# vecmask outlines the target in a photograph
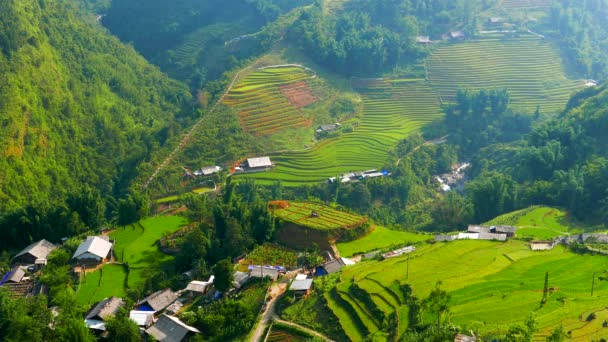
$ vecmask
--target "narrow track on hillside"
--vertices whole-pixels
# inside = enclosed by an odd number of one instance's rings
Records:
[[[143,189],[147,189],[149,185],[156,177],[160,171],[170,163],[174,156],[180,152],[188,142],[190,138],[197,128],[204,122],[213,115],[218,105],[222,103],[224,99],[236,83],[242,73],[254,67],[255,66],[250,66],[238,71],[232,79],[229,85],[219,99],[215,103],[209,111],[209,112],[204,115],[190,128],[179,144],[163,161],[155,170],[149,178],[143,185]],[[312,79],[313,78],[317,77],[317,73],[313,70],[300,64],[282,64],[278,65],[269,65],[256,68],[258,70],[262,70],[270,68],[288,67],[292,66],[304,69],[313,73]]]

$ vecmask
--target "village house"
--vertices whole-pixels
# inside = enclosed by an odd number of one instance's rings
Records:
[[[322,266],[317,267],[316,272],[318,276],[331,274],[339,272],[341,268],[345,266],[345,262],[340,259],[334,259],[324,263]]]
[[[266,156],[264,157],[250,158],[246,160],[246,162],[239,167],[235,168],[235,172],[263,172],[275,166],[270,159],[271,158]]]
[[[25,248],[20,252],[13,258],[13,262],[17,264],[28,265],[34,264],[41,265],[46,265],[47,260],[50,253],[57,248],[55,245],[48,241],[44,239],[31,244]]]
[[[150,327],[153,322],[154,316],[153,312],[149,311],[144,311],[132,310],[129,314],[129,318],[135,322],[140,328],[142,328],[146,329]]]
[[[334,132],[335,131],[337,130],[342,126],[338,123],[334,123],[332,124],[328,124],[320,125],[315,131],[317,134]]]
[[[151,336],[157,341],[162,342],[181,342],[189,335],[199,333],[201,332],[197,329],[187,325],[178,319],[178,318],[166,315],[162,315],[156,323],[146,330],[146,333]]]
[[[82,243],[81,243],[72,257],[72,259],[75,259],[77,264],[84,265],[100,265],[110,260],[111,256],[112,244],[107,236],[90,236]]]
[[[456,240],[457,236],[455,235],[450,235],[438,234],[434,236],[434,240],[437,242],[441,242],[452,241]]]
[[[421,44],[428,44],[432,43],[429,36],[417,36],[416,39],[416,43]]]
[[[465,33],[462,31],[451,31],[449,34],[449,38],[453,40],[464,40],[466,37]]]
[[[483,233],[479,233],[478,239],[481,240],[487,240],[506,241],[507,239],[507,235],[505,234],[492,233],[488,233],[482,232]]]
[[[255,278],[269,278],[275,282],[278,278],[280,274],[280,270],[272,267],[260,266],[252,266],[250,272],[250,277]]]
[[[125,300],[115,297],[111,297],[107,298],[93,306],[85,316],[85,323],[88,328],[96,330],[106,331],[106,324],[107,320],[113,317],[117,314],[118,310],[125,305]]]
[[[184,290],[186,292],[197,295],[204,295],[209,289],[212,285],[214,280],[214,275],[210,276],[210,277],[208,281],[197,281],[195,280],[190,282]]]
[[[469,225],[467,231],[467,232],[472,233],[485,233],[504,234],[508,237],[514,237],[516,232],[516,227],[510,226],[501,226],[503,225],[495,226],[483,226]]]
[[[554,245],[554,241],[550,240],[535,240],[530,242],[530,249],[534,251],[545,250],[549,250],[553,249]]]
[[[195,171],[194,174],[196,176],[209,176],[214,174],[217,173],[223,169],[219,166],[205,166],[207,167],[203,167],[200,169]]]
[[[311,291],[313,286],[313,279],[303,278],[305,279],[299,279],[295,278],[292,282],[289,288],[289,290],[293,292],[294,297],[300,297],[308,295]],[[306,277],[305,275],[302,276]]]
[[[498,17],[491,17],[487,19],[488,24],[489,24],[493,26],[498,26],[503,24],[504,22],[504,20],[502,18]]]
[[[4,277],[7,279],[2,279],[2,283],[1,281],[0,284],[17,284],[22,282],[22,281],[25,277],[25,272],[22,267],[17,265],[13,267],[9,273]]]
[[[457,238],[458,240],[467,239],[479,239],[479,234],[481,233],[472,233],[466,232],[468,233],[459,232]]]
[[[244,286],[246,282],[250,279],[250,275],[246,272],[236,271],[233,275],[233,286],[235,289],[239,289],[243,286]]]
[[[163,310],[173,303],[178,298],[178,294],[169,289],[164,289],[166,290],[161,290],[154,293],[137,303],[137,307],[138,311],[150,311],[155,313],[159,312]]]

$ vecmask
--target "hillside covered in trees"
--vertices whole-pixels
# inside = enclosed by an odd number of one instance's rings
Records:
[[[197,114],[187,87],[168,78],[129,47],[125,46],[92,21],[87,21],[72,2],[60,0],[10,0],[0,3],[0,71],[0,140],[2,147],[0,162],[0,231],[3,237],[0,247],[19,247],[41,237],[57,239],[88,227],[96,228],[119,207],[117,199],[124,197],[140,163],[151,158],[152,154],[190,123]]]

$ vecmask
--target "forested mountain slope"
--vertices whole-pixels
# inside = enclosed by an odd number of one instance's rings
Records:
[[[501,203],[504,209],[525,207],[534,204],[547,204],[565,207],[577,218],[585,221],[608,222],[608,140],[605,135],[608,130],[608,88],[604,86],[590,88],[573,96],[563,114],[539,125],[524,139],[507,145],[502,144],[494,145],[484,149],[473,158],[474,175],[479,177],[469,185],[470,196],[477,207],[486,208],[482,203],[487,202],[488,195],[497,196],[497,203]],[[482,221],[502,211],[500,205],[487,210],[477,210],[478,218]]]
[[[227,70],[235,67],[239,61],[250,57],[264,50],[277,37],[268,37],[268,33],[261,30],[265,25],[275,22],[283,14],[296,7],[308,4],[311,0],[177,0],[173,1],[155,0],[124,0],[113,1],[102,23],[124,42],[130,42],[149,60],[173,77],[189,83],[193,90],[199,90],[209,81],[216,80]]]
[[[0,3],[0,123],[0,144],[2,151],[0,162],[0,211],[3,215],[0,225],[0,231],[3,237],[0,248],[8,246],[16,247],[38,238],[56,239],[86,227],[97,227],[104,215],[116,209],[115,197],[124,195],[130,181],[135,175],[139,163],[146,160],[173,135],[190,122],[195,112],[187,87],[166,77],[155,67],[150,65],[131,48],[124,45],[98,25],[82,20],[75,5],[62,0],[5,0]]]

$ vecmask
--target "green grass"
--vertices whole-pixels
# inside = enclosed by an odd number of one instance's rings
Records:
[[[410,82],[383,80],[358,85],[363,101],[363,110],[359,124],[352,133],[346,133],[341,136],[320,141],[309,150],[272,155],[272,160],[278,165],[273,171],[246,175],[264,182],[279,180],[285,185],[290,186],[319,182],[346,172],[359,171],[382,167],[388,158],[388,153],[397,143],[408,135],[442,116],[437,95],[426,81],[416,80]]]
[[[307,202],[302,202],[290,201],[288,208],[281,208],[271,209],[273,214],[280,219],[310,228],[322,230],[330,230],[342,228],[352,228],[360,226],[367,222],[367,218],[354,214],[343,212],[322,204]],[[314,212],[318,213],[318,217],[314,217],[310,214]]]
[[[512,108],[524,110],[532,114],[538,104],[542,112],[558,112],[562,110],[569,99],[570,95],[584,86],[583,80],[572,80],[567,78],[564,66],[557,47],[549,41],[530,36],[524,36],[520,38],[488,38],[443,46],[434,51],[427,61],[428,77],[432,85],[439,93],[443,102],[449,102],[454,100],[457,90],[465,88],[474,90],[485,89],[508,89]]]
[[[537,206],[501,215],[486,223],[486,225],[499,225],[501,224],[518,226],[517,237],[524,238],[531,238],[541,240],[562,236],[584,232],[593,227],[585,227],[572,221],[566,211],[556,208]]]
[[[361,238],[350,242],[338,243],[337,246],[341,256],[348,257],[358,253],[363,253],[375,250],[401,246],[418,242],[432,239],[432,235],[422,234],[417,234],[409,232],[390,230],[381,226],[376,226],[372,232]]]
[[[168,234],[174,232],[188,223],[185,218],[177,216],[158,216],[143,220],[133,225],[121,228],[115,231],[110,234],[111,238],[115,240],[115,254],[120,261],[128,263],[130,267],[130,271],[128,283],[129,287],[136,287],[141,285],[145,278],[146,273],[163,263],[172,261],[172,257],[163,253],[158,249],[157,242],[164,234]]]
[[[594,271],[598,276],[605,272],[606,258],[601,256],[577,255],[560,246],[550,251],[532,252],[525,241],[512,240],[505,243],[490,241],[461,240],[448,243],[430,244],[421,247],[410,256],[408,279],[407,274],[406,256],[382,261],[367,261],[344,269],[335,288],[340,289],[354,282],[371,295],[375,305],[387,314],[396,309],[401,313],[397,282],[409,282],[417,298],[425,298],[434,287],[437,281],[442,281],[442,287],[451,293],[451,322],[457,325],[470,327],[484,337],[497,333],[504,333],[511,325],[523,322],[530,313],[534,311],[539,327],[537,338],[543,338],[560,323],[575,336],[599,336],[601,325],[596,324],[591,327],[584,320],[589,312],[597,310],[602,314],[607,314],[604,303],[608,298],[608,282],[596,279],[594,297],[590,296],[591,279]],[[344,317],[340,321],[345,330],[352,328],[353,322],[368,319],[366,314],[352,310],[344,303],[357,301],[354,297],[342,301],[334,300],[330,307],[338,317]],[[549,286],[554,289],[545,305],[540,307],[542,296],[545,272],[549,272]],[[402,314],[400,323],[407,325],[407,315]],[[339,293],[348,296],[345,291]]]
[[[123,265],[115,264],[105,264],[101,270],[87,274],[83,281],[77,294],[77,299],[80,305],[89,306],[108,297],[115,296],[124,298],[126,293],[124,285],[127,277],[126,271]]]

